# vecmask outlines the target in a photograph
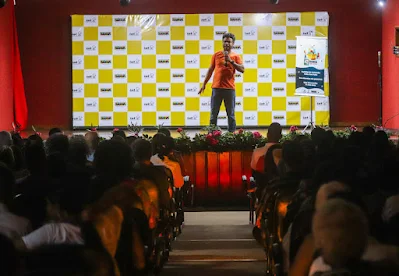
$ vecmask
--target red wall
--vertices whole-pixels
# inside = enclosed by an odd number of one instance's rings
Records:
[[[12,60],[12,46],[13,42],[12,23],[12,5],[11,7],[12,1],[4,7],[5,8],[0,9],[0,130],[4,129],[11,130],[11,123],[13,120],[13,105]]]
[[[399,128],[399,116],[391,118],[399,113],[399,57],[393,56],[393,47],[395,44],[395,27],[399,27],[399,0],[389,0],[386,7],[384,8],[383,25],[383,98],[383,122],[386,122],[386,128]]]
[[[374,122],[379,118],[379,92],[377,86],[378,79],[377,52],[381,47],[381,11],[376,6],[376,0],[281,0],[279,5],[271,5],[268,0],[205,0],[199,1],[177,0],[132,0],[131,5],[126,8],[120,7],[118,0],[46,0],[18,0],[17,11],[18,28],[25,85],[31,124],[46,127],[57,125],[68,128],[71,124],[71,61],[70,14],[126,14],[149,13],[212,13],[235,12],[278,12],[301,11],[329,11],[331,18],[330,25],[331,115],[331,123]]]

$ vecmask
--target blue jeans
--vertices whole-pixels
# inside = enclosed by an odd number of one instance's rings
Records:
[[[228,118],[228,129],[230,132],[234,132],[236,128],[235,111],[235,89],[226,89],[212,88],[211,106],[211,110],[210,125],[217,125],[217,121],[220,108],[222,101],[224,101]]]

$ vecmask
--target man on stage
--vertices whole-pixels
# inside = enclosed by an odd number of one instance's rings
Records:
[[[212,57],[211,65],[208,71],[203,85],[199,93],[200,94],[204,92],[207,84],[213,73],[215,71],[212,85],[211,108],[210,125],[217,125],[217,121],[222,101],[224,101],[228,118],[228,129],[230,132],[234,132],[236,128],[235,111],[235,80],[234,76],[236,70],[244,74],[244,68],[241,57],[237,54],[231,51],[232,48],[235,42],[235,36],[231,33],[225,33],[223,36],[223,45],[224,51],[217,51]]]

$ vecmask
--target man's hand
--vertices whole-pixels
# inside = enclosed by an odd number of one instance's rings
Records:
[[[203,85],[200,89],[199,94],[198,92],[199,95],[203,93],[205,91],[206,87],[206,85]]]
[[[231,63],[232,61],[232,60],[229,55],[228,51],[224,51],[224,54],[226,63]]]

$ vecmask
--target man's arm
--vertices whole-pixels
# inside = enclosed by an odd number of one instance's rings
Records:
[[[237,63],[233,60],[231,60],[231,63],[235,69],[241,73],[244,73],[245,69],[243,64],[239,64]]]
[[[203,85],[200,90],[198,94],[200,94],[204,92],[206,88],[206,86],[212,75],[215,68],[215,66],[213,63],[209,68],[205,79]]]

